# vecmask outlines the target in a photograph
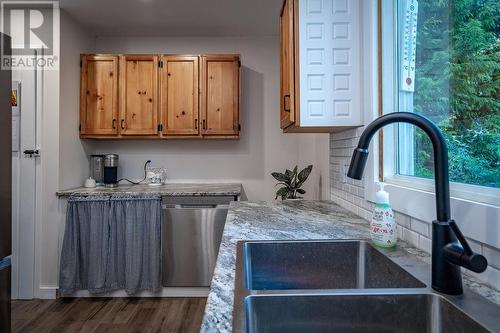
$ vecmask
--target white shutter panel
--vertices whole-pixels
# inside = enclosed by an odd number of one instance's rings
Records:
[[[361,90],[360,71],[361,67],[360,50],[360,11],[359,0],[299,0],[299,25],[300,103],[300,127],[329,126],[354,126],[361,125],[361,115],[360,104]]]

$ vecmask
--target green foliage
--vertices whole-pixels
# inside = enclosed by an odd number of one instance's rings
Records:
[[[437,123],[446,137],[449,149],[451,181],[495,187],[500,187],[500,0],[419,0],[419,7],[415,90],[414,97],[414,111],[428,117]],[[417,129],[415,143],[416,147],[415,176],[433,177],[433,159],[431,142]]]
[[[301,187],[307,179],[311,172],[314,165],[310,165],[305,168],[298,173],[298,166],[294,167],[293,171],[286,169],[284,173],[274,172],[270,174],[279,182],[275,185],[282,185],[276,193],[275,200],[279,197],[283,200],[287,199],[291,199],[302,198],[296,195],[298,194],[304,194],[307,192],[301,188]]]

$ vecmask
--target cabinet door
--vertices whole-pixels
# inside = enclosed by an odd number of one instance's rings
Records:
[[[118,56],[104,56],[82,55],[81,60],[81,80],[80,103],[80,123],[82,135],[115,135],[118,133],[117,128],[118,106]]]
[[[301,70],[296,75],[296,81],[301,83],[296,89],[296,93],[301,97],[295,100],[296,114],[301,128],[316,129],[320,127],[330,127],[332,131],[347,126],[359,126],[363,124],[361,114],[362,88],[365,80],[370,80],[372,73],[365,73],[361,77],[362,61],[361,34],[364,23],[361,14],[363,0],[351,0],[342,2],[349,6],[342,8],[339,1],[334,1],[334,10],[319,6],[316,13],[312,15],[308,14],[309,8],[306,1],[295,0],[297,4],[295,8],[299,30],[297,51],[299,60],[295,66]]]
[[[294,63],[294,0],[285,0],[282,9],[280,17],[280,89],[280,122],[281,128],[286,128],[295,122],[295,114]]]
[[[161,106],[163,129],[163,135],[199,135],[199,112],[198,101],[199,95],[198,82],[199,60],[197,56],[162,56],[163,66],[161,70]]]
[[[158,109],[157,105],[158,83],[158,57],[153,55],[126,55],[120,57],[120,131],[122,135],[154,135],[158,133]]]
[[[202,56],[202,87],[201,91],[202,108],[202,135],[210,135],[233,136],[239,134],[239,56],[231,55]]]

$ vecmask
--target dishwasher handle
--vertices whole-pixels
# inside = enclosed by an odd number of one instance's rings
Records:
[[[228,209],[230,205],[214,204],[163,204],[161,209]]]

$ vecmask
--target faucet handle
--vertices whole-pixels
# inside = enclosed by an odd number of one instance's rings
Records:
[[[470,255],[474,254],[465,237],[454,220],[451,220],[448,222],[450,227],[456,236],[458,240],[462,246],[464,251],[466,255],[470,256]]]
[[[485,272],[488,264],[486,258],[480,254],[472,252],[473,253],[469,255],[465,253],[465,249],[457,242],[452,242],[454,243],[450,243],[444,247],[444,253],[447,260],[452,263],[459,266],[463,267],[477,273]]]
[[[479,273],[484,272],[488,265],[487,259],[480,254],[473,252],[470,246],[454,220],[451,220],[448,222],[450,227],[458,239],[459,243],[455,242],[449,244],[445,246],[444,251],[447,259],[453,263],[468,269],[474,272]]]

